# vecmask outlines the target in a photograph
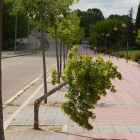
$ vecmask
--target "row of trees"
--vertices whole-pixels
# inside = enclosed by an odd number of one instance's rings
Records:
[[[114,33],[113,28],[116,27],[120,29],[120,46],[122,47],[126,47],[127,37],[127,30],[123,28],[122,28],[121,24],[124,23],[128,24],[129,26],[129,47],[135,47],[137,42],[138,42],[138,31],[140,28],[140,3],[139,5],[136,20],[137,21],[134,21],[133,16],[133,8],[130,9],[128,13],[128,15],[120,15],[114,14],[116,15],[111,14],[106,20],[101,11],[101,10],[96,8],[92,9],[88,9],[87,11],[82,11],[78,10],[78,17],[80,17],[82,19],[80,23],[80,26],[84,28],[85,33],[85,37],[89,38],[89,41],[92,45],[94,42],[94,45],[98,43],[96,42],[100,40],[98,39],[95,39],[95,36],[100,34],[103,33],[107,33],[111,34],[113,41],[112,39],[113,44],[111,45],[116,46],[115,40],[117,39],[117,33]],[[140,47],[138,44],[137,46],[138,50]],[[100,39],[102,42],[102,38]],[[107,43],[109,43],[108,40]]]
[[[90,33],[89,42],[92,44],[97,45],[97,42],[103,43],[105,39],[105,36],[101,36],[99,40],[99,38],[95,38],[95,36],[101,35],[103,33],[112,35],[111,36],[111,40],[113,49],[114,47],[115,49],[117,45],[118,33],[114,31],[115,26],[116,27],[119,28],[120,32],[120,47],[125,48],[127,43],[127,29],[122,27],[122,24],[125,23],[128,25],[129,25],[129,47],[135,47],[135,37],[133,32],[134,30],[135,25],[132,17],[133,15],[133,9],[132,7],[130,11],[129,9],[129,13],[130,14],[121,16],[117,15],[110,15],[107,19],[100,21],[95,24],[91,24],[89,29]],[[106,42],[106,46],[109,46],[109,42],[110,42],[107,38]],[[103,46],[102,44],[101,46]]]
[[[49,32],[49,35],[53,38],[55,38],[56,51],[57,65],[57,70],[61,72],[61,55],[62,45],[63,43],[64,57],[65,59],[65,45],[69,46],[78,43],[84,35],[84,31],[80,26],[79,28],[80,20],[77,16],[77,12],[72,12],[70,8],[68,7],[71,5],[75,2],[75,0],[30,0],[26,1],[22,0],[5,0],[6,5],[7,4],[11,4],[12,11],[10,14],[14,15],[12,16],[19,15],[26,15],[26,19],[28,16],[30,19],[30,23],[34,29],[36,31],[40,30],[41,32],[41,43],[43,60],[43,64],[44,82],[44,92],[45,96],[47,93],[46,72],[45,54],[44,49],[43,32]],[[0,140],[4,140],[2,120],[2,100],[1,103],[1,108],[0,112],[1,117],[0,122]],[[57,39],[61,40],[60,53],[60,57],[59,59],[58,52],[58,48]],[[61,73],[58,74],[58,82],[60,82],[60,77]],[[47,99],[45,99],[44,102],[47,103]],[[78,2],[78,0],[76,0],[76,2]]]
[[[135,33],[134,31],[136,38],[136,42],[139,46],[140,49],[140,3],[139,1],[138,12],[137,10],[137,15],[135,23]]]
[[[14,2],[15,1],[10,1],[4,0],[3,3],[3,25],[2,32],[3,40],[2,38],[3,42],[3,49],[8,49],[6,48],[12,47],[14,46],[15,34],[15,20],[16,16],[12,14],[10,13],[12,13],[12,9]],[[17,38],[26,37],[28,34],[28,17],[24,14],[19,14],[18,12],[17,19]]]
[[[91,24],[96,24],[96,22],[100,21],[105,20],[105,16],[104,18],[102,11],[99,9],[95,8],[93,9],[88,9],[87,11],[83,11],[77,10],[78,13],[77,14],[80,19],[81,19],[80,26],[80,27],[84,28],[85,33],[85,37],[89,37],[90,35],[89,31],[90,25]]]
[[[66,63],[66,67],[63,72],[62,80],[65,82],[47,93],[46,74],[46,68],[43,37],[43,32],[47,31],[51,37],[55,38],[56,47],[57,67],[57,72],[55,69],[52,73],[53,76],[52,83],[60,82],[61,68],[61,55],[58,57],[58,48],[57,41],[58,37],[62,42],[60,48],[62,49],[62,44],[69,46],[78,43],[80,39],[84,36],[84,31],[79,26],[80,20],[77,16],[77,12],[71,12],[69,7],[75,0],[30,0],[26,1],[22,0],[6,0],[9,1],[14,1],[13,10],[13,14],[18,14],[18,13],[27,15],[30,17],[31,23],[34,27],[36,31],[40,28],[41,32],[41,41],[43,61],[44,85],[44,96],[43,96],[35,101],[34,109],[35,111],[34,128],[38,129],[38,111],[41,101],[45,99],[45,104],[47,101],[47,97],[52,94],[63,86],[68,84],[68,93],[66,96],[69,100],[63,104],[61,106],[65,113],[69,115],[71,119],[80,125],[90,131],[93,127],[89,122],[89,118],[95,119],[95,114],[91,112],[90,109],[94,109],[94,104],[103,96],[107,95],[106,89],[110,89],[112,92],[116,92],[115,88],[111,82],[111,78],[117,78],[120,80],[122,79],[122,75],[117,71],[117,67],[112,65],[114,64],[110,61],[104,62],[100,55],[97,60],[93,61],[91,56],[82,54],[75,56],[76,51],[78,51],[78,47],[76,46],[71,49],[68,54],[68,60]],[[4,140],[3,130],[3,126],[4,125],[0,124],[0,139]],[[2,123],[2,114],[1,116],[0,123]],[[1,112],[2,110],[2,101],[1,103]],[[66,48],[64,46],[63,50]],[[60,50],[60,55],[61,53],[61,49]]]

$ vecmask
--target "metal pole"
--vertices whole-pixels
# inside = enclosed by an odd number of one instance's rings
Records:
[[[111,34],[110,37],[110,45],[112,58],[113,58],[112,50],[111,46],[112,48],[111,43]]]
[[[128,26],[127,35],[127,58],[126,63],[128,63],[128,43],[129,31],[129,25],[126,26]]]
[[[36,35],[36,53],[37,51],[37,33]],[[37,25],[36,23],[36,27],[37,29]]]
[[[87,45],[85,45],[86,49],[86,56],[87,54]]]
[[[120,29],[118,29],[118,52],[117,59],[118,61],[119,53],[119,37]]]
[[[41,21],[40,19],[41,27],[41,45],[42,51],[43,63],[43,67],[44,81],[44,95],[47,94],[47,87],[46,74],[46,68],[45,55],[44,45],[43,32],[43,9],[42,2],[41,0],[40,7],[40,15]],[[46,104],[47,103],[47,99],[48,98],[44,99],[44,103]]]
[[[29,51],[29,14],[28,17],[28,40],[27,51]]]
[[[37,51],[37,34],[36,36],[36,53]]]
[[[17,35],[17,14],[15,17],[15,53],[16,55],[17,43],[16,45]]]
[[[110,53],[109,57],[110,59],[111,51],[111,34],[110,36]]]
[[[105,49],[106,39],[105,37],[104,48],[104,57],[105,55]]]

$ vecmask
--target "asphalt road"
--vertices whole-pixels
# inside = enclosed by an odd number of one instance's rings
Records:
[[[3,103],[4,103],[9,99],[12,97],[21,90],[35,79],[41,75],[43,74],[43,68],[42,55],[40,52],[39,54],[35,54],[24,56],[16,57],[5,59],[2,60],[2,91]],[[53,66],[56,62],[56,55],[55,44],[54,40],[48,37],[47,38],[51,45],[51,47],[46,53],[45,51],[46,59],[46,70],[47,70]],[[58,47],[60,43],[61,42],[58,42]]]

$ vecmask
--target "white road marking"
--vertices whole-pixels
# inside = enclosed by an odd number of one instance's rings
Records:
[[[15,95],[3,104],[3,108],[4,107],[9,103],[11,102],[19,95],[26,89],[31,85],[37,81],[37,80],[43,76],[43,74],[37,78],[25,87]],[[56,64],[52,66],[46,73],[48,73],[55,65],[56,67]],[[47,78],[50,79],[50,76]]]

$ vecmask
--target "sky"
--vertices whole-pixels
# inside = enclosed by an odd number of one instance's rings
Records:
[[[71,8],[73,10],[80,9],[78,10],[84,11],[88,10],[90,7],[90,9],[95,8],[97,8],[101,10],[105,18],[107,18],[109,15],[114,14],[123,15],[127,15],[129,10],[130,10],[132,6],[134,11],[133,15],[133,19],[136,19],[137,11],[139,3],[140,0],[79,0],[79,3],[78,4],[74,4]]]

